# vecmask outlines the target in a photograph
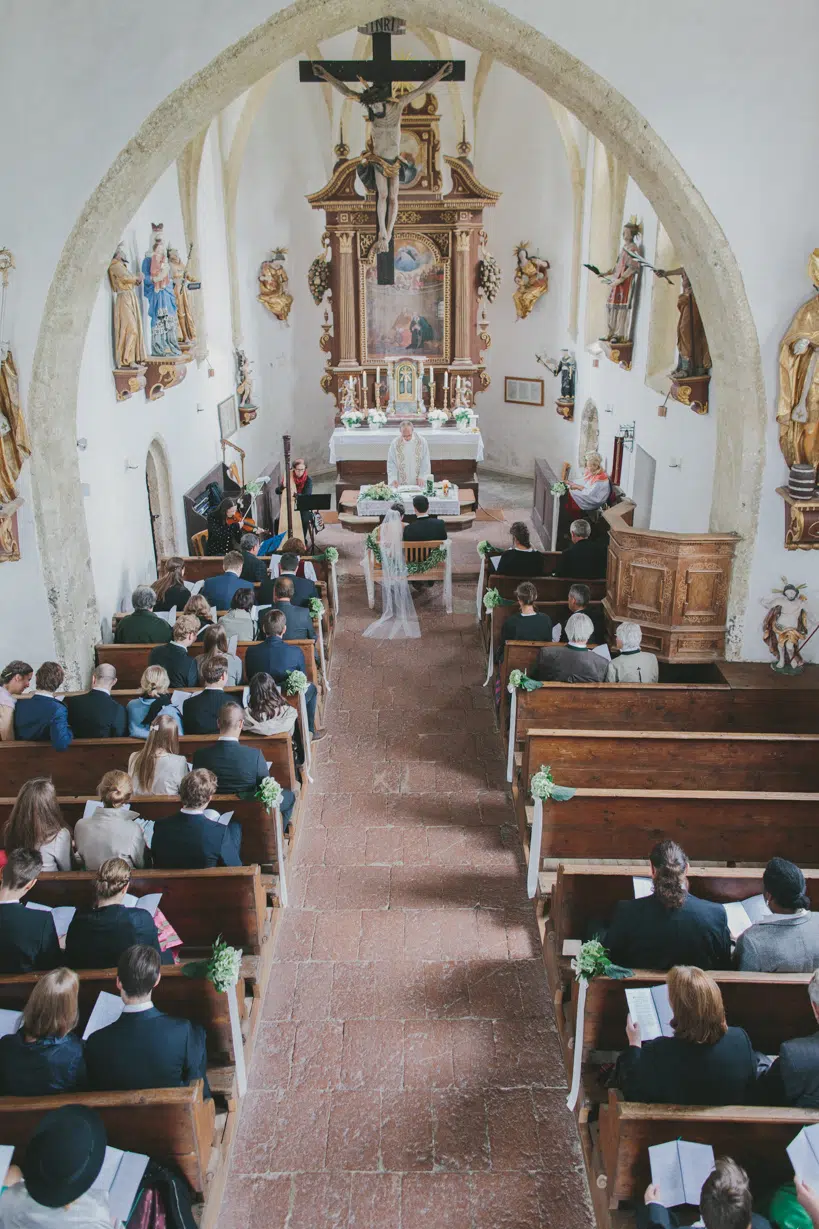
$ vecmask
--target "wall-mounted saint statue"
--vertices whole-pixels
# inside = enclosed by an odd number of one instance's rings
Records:
[[[640,272],[643,262],[638,237],[641,231],[641,225],[633,215],[623,229],[622,235],[623,243],[614,267],[604,272],[591,265],[584,266],[611,286],[607,299],[607,334],[605,340],[611,342],[631,342],[633,337],[634,319],[639,288]]]
[[[813,365],[814,356],[819,349],[819,292],[797,311],[780,346],[779,361],[780,382],[777,417],[781,450],[789,466],[799,463],[819,464],[819,373]],[[819,291],[819,247],[810,256],[808,271],[815,290]]]
[[[177,339],[181,346],[189,346],[196,341],[196,331],[188,291],[192,284],[188,275],[188,271],[193,244],[191,244],[188,251],[187,261],[183,263],[177,248],[169,247],[167,252],[177,312]]]
[[[771,664],[771,668],[779,673],[793,674],[802,673],[804,662],[800,650],[808,635],[807,598],[803,592],[806,588],[805,584],[795,585],[783,577],[783,587],[772,591],[773,599],[762,603],[768,608],[763,624],[763,641],[777,660]]]
[[[555,376],[561,376],[561,393],[556,402],[557,413],[568,421],[573,421],[577,368],[576,359],[570,351],[564,348],[561,352],[560,360],[551,360],[541,355],[536,355],[537,361],[543,365]]]
[[[113,344],[115,368],[120,370],[139,367],[147,359],[142,326],[142,313],[136,289],[143,281],[143,275],[130,270],[124,245],[120,242],[108,267],[108,276],[113,295]]]
[[[269,259],[263,261],[258,275],[259,287],[258,300],[278,319],[286,322],[293,303],[293,296],[288,293],[288,276],[282,263],[287,253],[287,248],[274,248]]]
[[[528,240],[519,244],[515,249],[517,262],[514,277],[517,288],[513,295],[517,320],[523,319],[528,316],[538,299],[548,291],[548,273],[551,263],[536,256],[530,256]]]
[[[164,225],[152,224],[151,248],[142,261],[143,291],[147,302],[151,326],[151,355],[161,357],[181,356],[181,351],[178,341],[177,306],[172,281],[172,274],[164,239]]]
[[[244,350],[237,349],[235,353],[237,373],[237,385],[236,392],[240,422],[243,426],[247,425],[257,417],[257,408],[253,401],[253,389],[252,378],[250,373],[251,363]]]
[[[711,358],[706,335],[691,283],[683,266],[670,270],[655,269],[656,276],[668,279],[679,275],[681,279],[681,291],[677,301],[677,306],[679,315],[677,333],[677,363],[675,369],[671,374],[672,379],[708,375],[711,369]]]

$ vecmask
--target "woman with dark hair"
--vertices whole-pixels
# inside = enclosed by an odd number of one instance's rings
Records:
[[[203,645],[203,653],[199,660],[200,682],[204,677],[203,672],[206,668],[206,664],[216,655],[223,656],[228,661],[228,686],[239,686],[243,676],[243,663],[237,655],[228,652],[228,636],[225,627],[219,623],[206,627],[201,637]],[[243,592],[253,594],[253,590],[237,590],[237,594]]]
[[[0,673],[0,741],[14,741],[14,725],[13,720],[17,697],[23,694],[29,687],[33,673],[33,667],[27,663],[19,660],[13,660]]]
[[[677,964],[696,964],[702,969],[729,969],[731,961],[731,940],[725,910],[722,905],[694,897],[688,891],[688,861],[682,848],[673,840],[662,840],[651,850],[650,863],[653,890],[650,895],[618,903],[611,923],[603,939],[613,962],[633,968],[666,970]]]
[[[218,621],[228,637],[237,636],[240,641],[254,641],[256,634],[256,627],[251,613],[256,602],[255,589],[240,588],[232,595],[230,611],[221,616]],[[240,671],[239,681],[242,679]]]
[[[0,1037],[0,1096],[43,1096],[83,1089],[88,1086],[82,1041],[74,1031],[79,1019],[78,999],[79,979],[73,970],[61,967],[44,974],[33,987],[25,1006],[18,1032]]]
[[[157,596],[153,612],[168,612],[175,607],[181,611],[189,599],[190,592],[184,583],[184,558],[176,556],[163,560],[161,573],[158,579],[151,585]]]
[[[223,499],[216,509],[210,512],[207,519],[207,527],[208,535],[205,549],[208,556],[221,556],[238,547],[239,541],[243,531],[240,523],[230,524],[228,518],[235,516],[238,510],[237,499],[232,496]]]
[[[285,732],[293,734],[297,718],[297,710],[287,703],[273,678],[270,674],[262,672],[254,675],[249,686],[249,699],[244,711],[244,730],[254,734],[267,735]]]
[[[496,564],[495,574],[522,577],[537,577],[545,575],[546,564],[544,555],[531,546],[529,527],[523,521],[513,522],[510,528],[512,546],[501,554]]]
[[[667,984],[674,1036],[643,1041],[639,1024],[628,1017],[626,1028],[629,1048],[619,1056],[615,1079],[626,1100],[666,1104],[723,1106],[753,1103],[757,1066],[754,1050],[745,1029],[727,1026],[721,992],[716,982],[700,968],[678,965],[668,972]]]
[[[763,876],[763,893],[770,915],[763,917],[739,937],[734,956],[735,967],[742,971],[781,973],[814,972],[819,966],[819,914],[811,912],[805,877],[799,867],[784,858],[775,857],[767,864]]]
[[[19,791],[4,830],[3,845],[7,854],[15,849],[22,848],[35,850],[42,856],[44,872],[70,871],[72,867],[72,838],[70,830],[64,825],[55,787],[51,778],[39,777],[28,780]]]

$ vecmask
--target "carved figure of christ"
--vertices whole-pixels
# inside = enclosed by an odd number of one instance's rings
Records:
[[[379,235],[375,245],[375,253],[388,252],[397,215],[400,180],[400,163],[399,158],[401,117],[407,104],[424,94],[440,81],[453,73],[453,65],[451,61],[441,66],[436,73],[413,90],[397,99],[391,98],[391,83],[376,84],[360,92],[351,89],[319,63],[311,64],[316,77],[329,83],[346,97],[357,100],[366,108],[371,127],[373,153],[363,155],[373,165],[376,196],[376,207]]]

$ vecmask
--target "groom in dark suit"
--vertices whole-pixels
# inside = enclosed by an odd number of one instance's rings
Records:
[[[429,516],[429,500],[424,494],[416,494],[413,499],[413,505],[416,515],[416,519],[405,526],[403,534],[404,541],[442,541],[447,539],[447,531],[445,523],[440,517]]]

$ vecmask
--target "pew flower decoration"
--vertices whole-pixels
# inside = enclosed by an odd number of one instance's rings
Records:
[[[525,670],[513,669],[509,674],[508,679],[509,689],[522,689],[527,691],[531,691],[542,688],[543,684],[536,680],[530,678]]]
[[[549,799],[556,801],[567,801],[574,797],[576,790],[571,787],[559,786],[554,782],[550,767],[541,764],[540,770],[532,776],[530,791],[534,799],[542,801]]]
[[[483,540],[478,543],[477,548],[478,554],[485,559],[492,553],[493,549],[488,540]]]
[[[208,960],[189,961],[182,965],[183,974],[192,978],[205,978],[211,982],[219,993],[224,993],[237,984],[239,978],[242,956],[241,950],[230,946],[225,942],[220,934],[213,945],[211,954]]]
[[[633,970],[612,963],[604,946],[597,938],[583,943],[577,956],[572,958],[571,965],[577,981],[585,980],[587,983],[597,977],[608,977],[616,979],[627,978],[633,976]]]
[[[311,617],[315,619],[319,619],[323,616],[325,609],[324,605],[320,598],[316,597],[308,599],[308,607]]]
[[[308,685],[308,680],[306,674],[300,670],[292,670],[286,676],[284,691],[289,695],[293,695],[302,694],[306,692]]]
[[[551,485],[550,490],[552,494],[560,497],[568,493],[568,486],[566,482],[558,481]]]
[[[483,604],[486,611],[490,612],[495,608],[501,605],[503,601],[502,597],[499,591],[494,588],[489,588],[483,597]]]
[[[280,807],[283,793],[283,789],[279,783],[271,776],[267,776],[260,783],[254,795],[256,799],[260,800],[268,813],[271,813]]]
[[[338,562],[339,554],[337,548],[332,546],[328,546],[323,553],[323,557],[327,562],[332,564]]]
[[[538,878],[540,866],[543,826],[543,803],[547,800],[562,802],[570,800],[576,793],[575,788],[560,786],[555,783],[549,766],[541,765],[539,771],[532,776],[529,787],[534,803],[532,827],[527,874],[527,892],[530,899],[535,897],[538,887]],[[514,714],[510,714],[510,735],[512,728],[512,719]],[[515,691],[512,695],[513,705],[515,700]],[[510,766],[507,762],[507,772]]]

